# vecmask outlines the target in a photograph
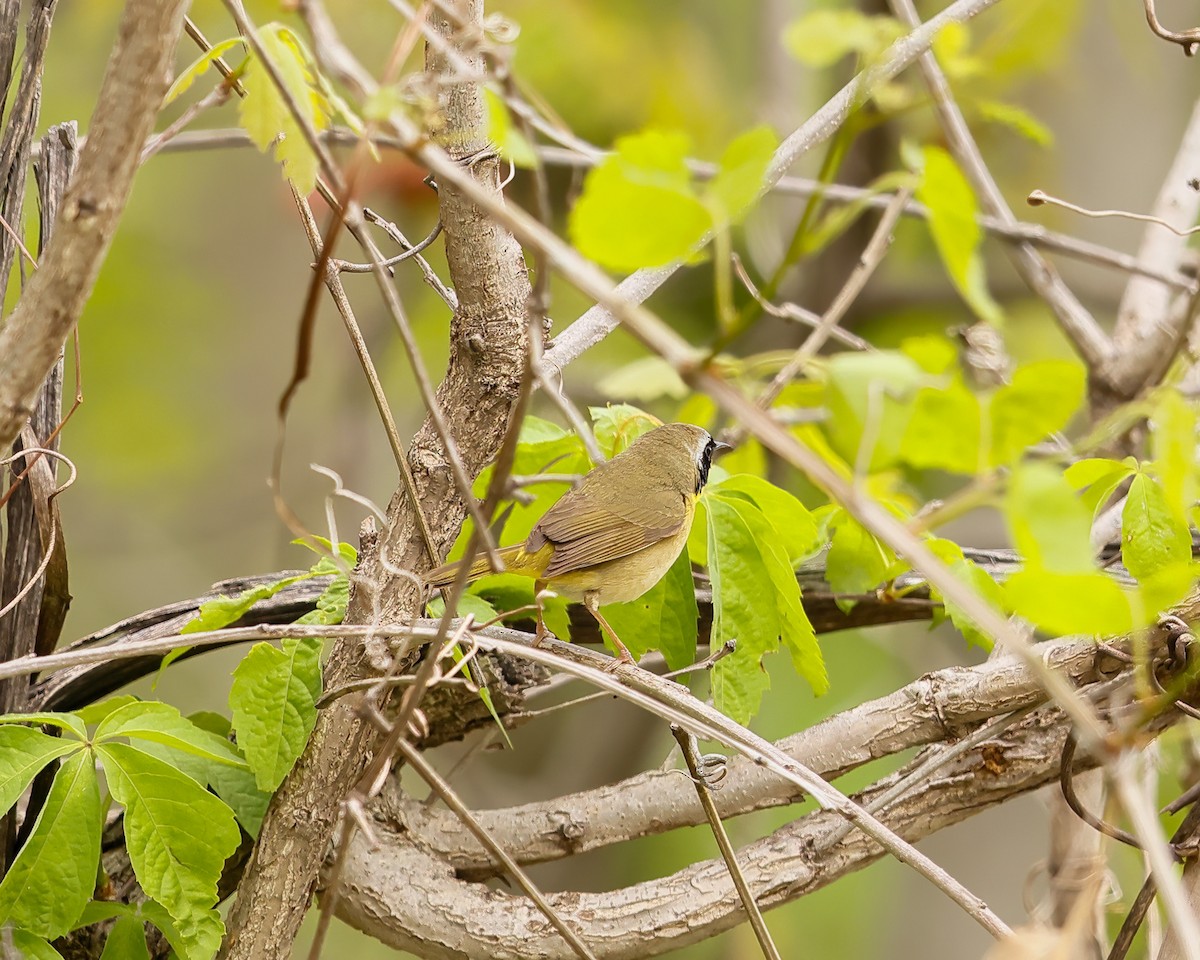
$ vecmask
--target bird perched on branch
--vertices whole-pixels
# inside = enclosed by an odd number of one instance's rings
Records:
[[[633,657],[600,612],[600,605],[634,600],[646,593],[663,577],[684,548],[694,516],[696,499],[707,481],[714,454],[729,446],[714,440],[702,427],[672,422],[658,427],[637,438],[625,451],[590,471],[576,488],[568,492],[549,509],[522,544],[499,550],[507,571],[533,578],[536,592],[547,587],[570,601],[581,601],[611,638],[620,654],[617,663],[633,663]],[[443,565],[426,575],[427,584],[443,588],[454,581],[464,560]],[[494,572],[486,556],[470,560],[468,582]],[[539,606],[537,642],[546,635]]]

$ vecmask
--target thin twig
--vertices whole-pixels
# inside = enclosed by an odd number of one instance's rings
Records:
[[[1181,32],[1173,31],[1163,27],[1157,17],[1155,6],[1155,0],[1143,0],[1145,13],[1149,26],[1154,33],[1161,38],[1180,45],[1186,56],[1194,56],[1200,46],[1200,28],[1191,28]]]
[[[670,729],[680,748],[700,801],[715,837],[719,849],[749,920],[750,924],[764,956],[770,960],[782,960],[752,892],[737,862],[736,855],[712,798],[709,788],[702,774],[698,760],[695,738],[680,726],[672,724]]]
[[[1185,228],[1177,227],[1166,220],[1158,216],[1117,209],[1092,209],[1083,207],[1054,196],[1038,189],[1031,192],[1027,198],[1027,203],[1031,206],[1050,205],[1062,208],[1089,218],[1100,219],[1112,217],[1157,225],[1180,237],[1189,237],[1200,232],[1200,226]]]
[[[528,875],[479,822],[446,780],[441,777],[418,750],[406,741],[400,740],[397,749],[408,763],[489,852],[500,863],[576,953],[580,957],[595,960],[595,955],[552,906]]]
[[[784,388],[821,348],[864,288],[877,267],[882,261],[892,241],[892,232],[902,212],[912,195],[911,187],[896,192],[885,209],[869,241],[854,268],[817,325],[759,397],[757,403],[763,409],[769,408]]]
[[[1098,370],[1112,354],[1112,342],[1089,312],[1061,279],[1054,267],[1030,244],[1025,243],[1010,251],[1015,267],[1032,291],[1041,297],[1054,312],[1062,329],[1073,342],[1080,355],[1092,370]],[[955,100],[945,75],[932,52],[926,50],[918,59],[918,65],[933,98],[934,106],[951,151],[987,211],[1004,222],[1015,224],[1017,220],[990,172]],[[911,0],[888,0],[895,16],[912,30],[922,23]]]

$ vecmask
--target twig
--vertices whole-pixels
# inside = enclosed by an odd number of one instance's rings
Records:
[[[614,673],[607,670],[608,657],[555,641],[545,641],[540,648],[498,637],[521,635],[493,628],[478,637],[481,649],[525,658],[557,670],[575,675],[699,736],[719,742],[756,760],[812,796],[821,805],[849,819],[901,861],[921,874],[997,939],[1011,935],[1009,927],[989,909],[984,901],[966,889],[960,882],[816,774],[769,743],[695,698],[686,688],[634,668],[620,668]]]
[[[894,195],[885,209],[868,243],[855,266],[817,325],[759,397],[757,403],[763,409],[769,408],[783,389],[820,349],[862,291],[891,244],[893,229],[912,194],[911,188],[903,188]]]
[[[755,899],[737,862],[736,855],[711,796],[707,783],[702,775],[698,761],[695,737],[679,726],[673,723],[670,729],[680,748],[700,801],[732,880],[763,954],[769,960],[782,960]]]
[[[760,191],[766,193],[810,149],[828,139],[845,121],[876,85],[888,81],[918,58],[947,23],[969,20],[991,6],[997,0],[957,0],[912,33],[898,40],[870,67],[858,75],[784,140],[770,161]],[[547,351],[546,362],[561,369],[589,348],[606,337],[621,321],[603,304],[599,304],[586,312],[556,339],[555,347]],[[637,271],[619,285],[616,294],[628,303],[642,303],[680,268],[678,264]],[[705,245],[712,235],[706,235],[699,244]]]
[[[1030,244],[1024,242],[1011,251],[1014,265],[1028,286],[1048,304],[1090,369],[1097,370],[1111,356],[1113,344],[1091,315],[1061,279],[1051,264]],[[953,96],[946,78],[933,53],[926,51],[919,57],[918,64],[933,99],[935,109],[951,150],[986,210],[1004,222],[1014,225],[1017,221],[988,168]],[[912,30],[921,23],[912,0],[888,0],[894,15]]]
[[[1031,192],[1026,199],[1029,206],[1037,206],[1046,204],[1063,208],[1086,217],[1098,219],[1113,217],[1152,224],[1162,227],[1179,237],[1188,237],[1200,232],[1200,226],[1180,229],[1159,216],[1116,209],[1094,209],[1086,208],[1056,197],[1039,189]]]
[[[1180,45],[1186,56],[1194,56],[1200,44],[1200,28],[1193,28],[1180,32],[1172,31],[1163,27],[1157,17],[1155,6],[1155,0],[1143,0],[1147,21],[1152,31],[1161,38]]]
[[[787,302],[777,305],[764,297],[751,278],[739,256],[733,252],[732,257],[735,273],[751,296],[768,315],[803,324],[813,328],[820,326],[823,317],[795,304]],[[828,331],[829,337],[853,349],[867,351],[875,349],[867,341],[835,324]]]
[[[547,900],[525,871],[504,850],[481,824],[459,796],[426,760],[418,750],[402,739],[398,744],[398,750],[407,762],[492,855],[506,870],[547,919],[580,957],[595,960],[595,955]]]
[[[417,254],[414,259],[419,266],[427,283],[452,310],[457,310],[458,304],[456,293],[444,284],[425,258]],[[388,235],[401,246],[411,251],[413,246],[395,224],[381,217],[368,207],[363,209],[364,220],[382,227]],[[441,223],[440,218],[438,224],[440,230]]]

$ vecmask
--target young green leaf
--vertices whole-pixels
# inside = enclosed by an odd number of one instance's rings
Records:
[[[535,169],[539,162],[536,152],[521,131],[513,122],[508,108],[503,99],[490,89],[484,88],[484,93],[487,111],[487,126],[488,136],[503,158],[524,169]]]
[[[225,930],[221,917],[215,909],[197,912],[177,920],[160,904],[151,899],[139,904],[138,915],[153,924],[165,937],[180,960],[212,960],[219,949]]]
[[[1038,146],[1046,148],[1053,146],[1054,137],[1052,131],[1032,114],[1014,104],[993,100],[977,100],[974,105],[982,119],[1008,128]]]
[[[869,59],[876,57],[892,42],[906,32],[904,26],[893,18],[884,16],[869,16],[856,10],[819,9],[806,14],[790,24],[785,30],[783,40],[785,48],[802,64],[817,69],[831,66],[850,53],[857,53]]]
[[[82,750],[64,761],[56,774],[45,803],[38,816],[32,832],[0,885],[0,924],[9,923],[42,937],[54,939],[70,931],[89,900],[94,889],[100,850],[100,837],[103,813],[93,756],[90,750]]]
[[[690,564],[685,550],[676,560],[664,578],[639,599],[626,603],[606,605],[601,611],[636,659],[651,650],[660,650],[670,669],[682,669],[695,661],[698,613]]]
[[[1096,571],[1090,541],[1091,516],[1059,470],[1044,463],[1027,463],[1013,470],[1003,508],[1013,544],[1026,563],[1057,574],[1089,574]]]
[[[965,475],[975,475],[981,468],[980,452],[982,413],[979,401],[956,377],[946,388],[924,387],[918,390],[913,399],[912,409],[900,443],[899,457],[917,469],[937,469]]]
[[[1122,512],[1122,556],[1125,567],[1140,581],[1152,575],[1164,567],[1189,565],[1192,554],[1192,538],[1187,523],[1171,509],[1162,485],[1146,474],[1139,472],[1133,477]]]
[[[73,713],[57,712],[36,712],[34,713],[19,713],[0,715],[0,725],[17,724],[29,724],[53,726],[65,732],[70,732],[81,740],[87,740],[86,726],[79,716]]]
[[[825,544],[810,511],[793,495],[762,478],[747,474],[735,474],[717,484],[706,487],[705,496],[735,496],[744,498],[755,504],[772,525],[785,555],[793,567],[816,554]]]
[[[229,700],[240,745],[261,789],[272,792],[277,789],[300,755],[316,722],[316,702],[321,692],[320,639],[285,639],[279,648],[264,642],[255,645],[235,670]]]
[[[240,835],[232,811],[224,802],[169,764],[130,745],[111,741],[96,745],[112,796],[125,807],[125,842],[138,882],[148,895],[163,905],[176,920],[206,913],[217,901],[217,884],[224,862],[238,846]]]
[[[128,704],[112,712],[98,726],[92,739],[98,744],[115,738],[125,738],[152,742],[210,761],[244,767],[246,762],[229,742],[203,730],[181,715],[176,708],[162,702],[148,701]]]
[[[994,324],[1002,320],[1001,310],[988,292],[981,253],[982,229],[977,222],[978,206],[973,190],[951,155],[941,147],[927,146],[922,151],[923,176],[915,197],[929,208],[929,227],[936,248],[949,276],[962,297],[981,319]]]
[[[714,597],[713,646],[718,646],[733,638],[738,642],[734,653],[717,662],[713,672],[713,692],[717,707],[743,723],[755,713],[769,682],[762,666],[763,656],[776,650],[781,638],[787,647],[796,668],[818,695],[829,686],[815,635],[801,605],[800,590],[789,561],[778,545],[775,529],[755,504],[739,496],[717,495],[707,499],[709,541],[707,550]]]
[[[651,130],[618,139],[613,152],[586,174],[582,194],[569,215],[568,227],[572,243],[586,256],[611,269],[625,271],[665,264],[688,255],[712,224],[712,216],[696,194],[685,161],[691,144],[683,133]]]
[[[245,42],[242,37],[233,37],[215,44],[204,52],[176,77],[166,95],[163,105],[168,105],[189,89],[209,67],[213,62],[222,57],[234,47]]]
[[[141,702],[138,697],[127,694],[121,694],[96,703],[90,704],[78,710],[76,714],[81,721],[89,726],[98,724],[115,711],[130,704]]]
[[[719,649],[730,640],[736,641],[736,649],[715,664],[712,673],[712,694],[717,708],[740,723],[746,723],[755,714],[770,683],[762,664],[763,656],[777,648],[779,625],[775,605],[763,596],[762,584],[770,582],[762,556],[749,529],[732,505],[714,499],[708,501],[706,508],[709,514],[707,549],[714,607],[711,642],[714,649]]]
[[[222,595],[201,604],[197,616],[186,624],[179,632],[183,634],[214,631],[226,628],[244,617],[256,603],[274,596],[286,587],[309,578],[311,574],[306,573],[284,578],[280,580],[250,588],[232,597]]]
[[[240,768],[214,763],[206,768],[207,781],[213,790],[232,810],[239,823],[249,836],[256,839],[272,793],[259,789],[254,773],[247,767]]]
[[[1003,586],[1003,593],[1009,607],[1016,613],[1054,637],[1078,634],[1101,636],[1126,633],[1133,627],[1129,600],[1114,580],[1099,572],[1063,573],[1050,571],[1032,563],[1011,576]]]
[[[885,579],[896,558],[891,549],[878,540],[841,508],[836,508],[829,521],[829,528],[832,532],[830,546],[826,560],[826,578],[833,590],[840,594],[863,594],[879,586]]]
[[[949,564],[951,571],[961,580],[973,589],[978,596],[991,608],[1003,613],[1007,613],[1004,595],[1001,588],[987,571],[972,561],[964,557]],[[992,650],[993,640],[991,636],[981,631],[974,621],[961,606],[942,597],[944,608],[952,623],[969,643],[980,647],[985,650]]]
[[[78,741],[50,736],[32,728],[14,725],[0,726],[0,816],[9,810],[41,770],[53,760],[82,749],[83,745]]]
[[[894,463],[900,450],[906,423],[912,409],[909,398],[924,378],[923,372],[911,358],[893,350],[867,353],[842,353],[829,360],[826,390],[826,404],[830,412],[829,433],[834,448],[849,461],[857,462],[861,446],[868,446],[871,454],[869,469],[881,469]]]
[[[627,404],[611,404],[604,407],[590,407],[589,410],[597,442],[606,456],[612,457],[624,451],[638,437],[661,425],[661,421],[639,409]]]
[[[779,140],[772,129],[766,126],[758,126],[742,134],[730,143],[721,158],[717,175],[708,183],[704,191],[704,198],[713,212],[713,219],[719,223],[736,222],[755,199],[762,188],[766,171]]]
[[[150,956],[146,941],[144,922],[135,916],[125,916],[118,919],[109,931],[100,960],[149,960]]]
[[[45,939],[34,935],[24,930],[16,929],[6,932],[11,935],[13,948],[17,951],[15,960],[63,960],[62,955]]]
[[[1164,389],[1159,394],[1151,416],[1152,430],[1150,440],[1156,473],[1162,484],[1168,506],[1177,518],[1185,520],[1187,513],[1200,496],[1196,470],[1197,418],[1195,409],[1175,389]]]
[[[1064,472],[1065,479],[1072,488],[1078,491],[1084,491],[1080,499],[1093,518],[1106,504],[1114,491],[1119,484],[1137,470],[1137,461],[1130,457],[1123,461],[1117,461],[1105,458],[1085,458],[1069,465]]]
[[[1011,382],[996,390],[989,404],[992,443],[991,462],[996,466],[1011,464],[1020,459],[1028,447],[1066,426],[1083,401],[1086,388],[1086,376],[1083,366],[1076,362],[1049,360],[1027,364],[1017,368]]]

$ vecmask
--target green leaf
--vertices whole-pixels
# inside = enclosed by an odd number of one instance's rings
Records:
[[[794,244],[793,251],[796,258],[809,257],[822,251],[844,234],[861,218],[864,213],[875,208],[874,198],[885,193],[890,193],[904,188],[915,189],[919,181],[910,171],[893,171],[884,174],[873,180],[857,198],[848,203],[835,205]]]
[[[53,760],[82,749],[82,745],[77,741],[54,737],[28,727],[13,725],[0,726],[0,816],[9,811],[40,771]]]
[[[211,761],[244,767],[247,763],[226,740],[201,729],[180,714],[177,709],[167,704],[155,701],[130,703],[114,711],[99,724],[93,738],[94,742],[101,743],[118,737],[149,741]]]
[[[992,444],[991,463],[998,466],[1014,463],[1022,457],[1028,447],[1065,427],[1083,402],[1086,388],[1085,369],[1077,362],[1049,360],[1027,364],[1017,368],[1011,382],[996,390],[989,405]]]
[[[597,442],[606,456],[611,457],[624,451],[638,437],[661,425],[661,421],[639,409],[627,404],[611,404],[605,407],[590,407],[589,411],[592,421]]]
[[[1192,538],[1187,524],[1171,509],[1162,485],[1148,475],[1139,472],[1133,477],[1122,512],[1122,556],[1125,567],[1140,581],[1165,567],[1187,567],[1192,557]]]
[[[233,37],[215,44],[203,53],[177,76],[167,93],[163,105],[168,105],[189,89],[210,66],[214,62],[234,47],[245,42],[241,37]]]
[[[219,950],[225,929],[219,913],[215,909],[195,913],[178,921],[160,904],[150,899],[139,904],[138,915],[152,923],[165,937],[180,960],[211,960]]]
[[[845,511],[839,508],[834,511],[829,522],[832,535],[826,562],[826,578],[834,592],[841,594],[863,594],[875,589],[886,579],[889,570],[896,559],[894,553],[888,547],[873,536]]]
[[[918,390],[913,399],[911,414],[905,426],[899,449],[900,458],[917,469],[937,469],[965,475],[975,475],[982,468],[980,455],[982,412],[978,399],[956,376],[946,388],[924,387]]]
[[[201,604],[197,616],[186,624],[179,632],[183,634],[221,630],[235,623],[244,617],[257,602],[271,598],[288,586],[309,578],[312,575],[307,573],[288,577],[271,583],[250,588],[233,597],[222,595]],[[178,652],[172,651],[173,656]]]
[[[741,496],[755,504],[771,524],[785,555],[792,567],[813,556],[823,548],[824,540],[810,511],[794,496],[764,479],[748,474],[735,474],[719,483],[706,488],[704,496]]]
[[[81,740],[87,740],[86,726],[78,715],[72,713],[56,712],[35,712],[33,713],[17,713],[0,715],[0,725],[15,724],[28,724],[52,726],[74,734]]]
[[[34,935],[24,930],[17,929],[8,931],[12,939],[12,946],[17,952],[14,960],[63,960],[62,955],[43,938]]]
[[[776,650],[782,638],[797,669],[818,695],[827,689],[828,682],[816,638],[801,605],[800,590],[787,557],[777,545],[775,529],[756,505],[741,497],[717,495],[706,499],[709,541],[707,548],[714,600],[713,647],[736,638],[736,651],[717,662],[713,672],[713,695],[717,707],[743,724],[755,713],[769,682],[762,665],[763,656]]]
[[[934,375],[946,374],[957,368],[959,348],[946,334],[923,334],[915,336],[905,337],[900,344],[901,352],[913,359],[925,372]]]
[[[709,205],[717,222],[737,222],[742,215],[762,190],[764,177],[778,143],[778,138],[770,127],[758,126],[738,136],[727,148],[721,158],[717,175],[706,186],[703,197]]]
[[[869,444],[872,450],[868,469],[877,470],[893,464],[898,456],[907,419],[912,409],[908,399],[923,379],[923,373],[911,358],[895,351],[877,351],[868,353],[843,353],[832,358],[828,363],[826,393],[826,404],[830,412],[829,433],[834,448],[849,461],[857,462],[861,445]]]
[[[1128,599],[1114,580],[1099,572],[1073,573],[1052,572],[1032,564],[1012,575],[1003,586],[1004,597],[1012,610],[1052,636],[1085,635],[1108,636],[1126,633],[1132,628],[1132,618]]]
[[[1006,613],[1005,598],[1001,588],[986,570],[965,557],[949,564],[952,573],[973,589],[983,602],[998,612]],[[993,638],[988,634],[983,632],[961,606],[942,597],[944,608],[951,621],[968,642],[985,650],[991,650],[993,646]]]
[[[1038,146],[1046,148],[1053,146],[1054,136],[1050,129],[1034,116],[1022,108],[1010,103],[992,100],[977,100],[974,105],[980,115],[985,121],[1005,126]]]
[[[82,750],[64,761],[57,773],[32,832],[0,886],[0,923],[10,923],[38,936],[53,939],[68,933],[84,909],[94,889],[99,859],[103,811],[93,757],[90,751]]]
[[[672,365],[658,356],[640,357],[617,368],[597,381],[595,386],[603,395],[641,401],[650,401],[667,397],[680,400],[688,395],[688,387]]]
[[[144,924],[142,920],[131,915],[119,918],[109,931],[100,960],[149,960],[150,956],[146,941]]]
[[[1044,463],[1026,463],[1013,470],[1004,504],[1005,515],[1014,546],[1027,563],[1057,574],[1090,574],[1096,570],[1090,540],[1091,515],[1060,471]]]
[[[484,92],[487,111],[488,137],[496,147],[501,156],[518,167],[535,170],[539,162],[535,151],[521,131],[513,122],[508,108],[502,98],[493,91],[485,87]]]
[[[86,706],[78,710],[76,714],[82,722],[89,726],[98,724],[115,711],[130,704],[140,702],[138,697],[127,694],[121,694]]]
[[[321,694],[320,639],[284,639],[279,649],[266,642],[254,645],[235,671],[229,701],[240,745],[261,789],[273,792],[282,782],[300,755],[316,722],[316,702]]]
[[[1193,562],[1190,557],[1187,562],[1162,566],[1139,580],[1136,597],[1139,608],[1139,616],[1134,626],[1143,627],[1155,624],[1161,616],[1185,598],[1195,587],[1200,570],[1200,565]]]
[[[255,57],[249,57],[241,79],[247,95],[239,100],[239,121],[259,150],[265,152],[274,145],[275,156],[282,163],[285,176],[292,181],[300,193],[307,194],[314,188],[319,162],[267,71]],[[294,104],[303,112],[312,128],[318,132],[329,125],[328,104],[317,90],[302,47],[289,29],[278,24],[268,24],[258,29],[258,37],[265,55],[276,69]]]
[[[981,319],[994,324],[1001,322],[1002,313],[987,289],[980,249],[983,237],[982,229],[976,221],[978,206],[973,190],[950,154],[940,147],[928,146],[922,150],[923,176],[915,197],[929,208],[929,227],[934,243],[949,276],[962,297]]]
[[[217,901],[217,884],[224,862],[238,846],[240,835],[231,808],[191,778],[170,765],[130,745],[109,741],[95,747],[103,761],[106,778],[113,797],[125,807],[125,832],[127,849],[139,883],[147,894],[161,904],[178,920],[206,913]]]
[[[602,613],[636,659],[652,649],[661,651],[670,670],[680,669],[695,662],[698,612],[690,563],[685,550],[676,560],[663,579],[636,601],[603,606]]]
[[[587,173],[581,196],[570,213],[568,224],[571,240],[581,253],[610,269],[624,271],[665,264],[687,256],[713,224],[711,214],[697,196],[685,162],[691,144],[685,134],[652,129],[616,140],[615,151]]]
[[[1157,402],[1151,415],[1152,430],[1150,440],[1155,470],[1162,484],[1168,505],[1177,518],[1184,520],[1199,496],[1196,472],[1196,442],[1197,418],[1195,409],[1176,390],[1164,388],[1156,398]]]
[[[784,29],[783,42],[788,52],[804,65],[817,69],[831,66],[850,53],[856,53],[872,59],[877,56],[892,42],[906,32],[902,24],[892,18],[883,16],[869,16],[854,10],[818,9],[801,17]]]
[[[257,785],[255,776],[248,766],[243,768],[233,767],[223,764],[210,764],[207,768],[207,781],[214,791],[233,811],[237,819],[248,835],[256,839],[271,798],[271,793],[260,789]]]
[[[1131,457],[1122,462],[1101,458],[1091,458],[1082,460],[1068,466],[1065,472],[1065,478],[1073,488],[1084,491],[1080,499],[1091,516],[1095,517],[1107,503],[1118,485],[1138,469],[1136,460]]]

